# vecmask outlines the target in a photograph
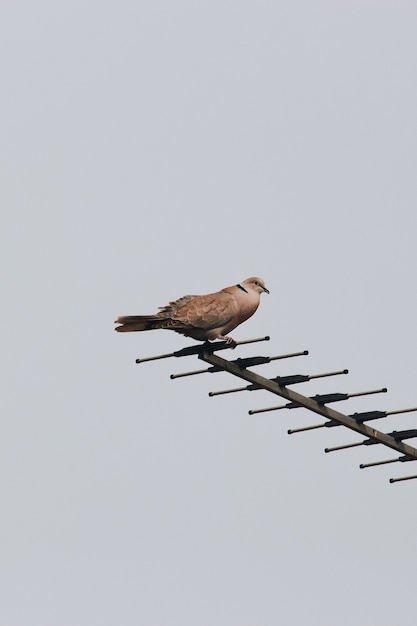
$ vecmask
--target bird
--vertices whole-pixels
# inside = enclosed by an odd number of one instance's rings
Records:
[[[227,344],[235,343],[228,333],[252,316],[258,308],[261,293],[270,293],[261,277],[251,277],[239,283],[225,288],[217,292],[205,295],[186,295],[174,301],[163,307],[159,307],[159,312],[151,315],[135,315],[118,317],[114,322],[119,325],[114,329],[118,332],[129,332],[159,329],[168,329],[199,341],[225,340]]]

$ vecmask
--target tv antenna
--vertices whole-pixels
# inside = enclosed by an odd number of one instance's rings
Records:
[[[348,369],[315,374],[295,374],[266,378],[249,369],[258,365],[309,355],[308,350],[273,356],[255,356],[230,360],[220,357],[217,352],[243,345],[269,341],[270,336],[229,343],[224,341],[192,345],[171,353],[136,359],[136,364],[163,359],[196,356],[210,367],[170,375],[170,379],[175,379],[223,371],[247,382],[244,386],[209,392],[210,397],[263,389],[287,401],[283,404],[248,410],[250,415],[287,409],[305,408],[312,413],[325,417],[325,422],[288,430],[289,435],[325,428],[344,427],[362,435],[364,439],[358,442],[324,448],[326,453],[348,449],[360,446],[382,445],[401,454],[396,457],[369,463],[362,463],[358,466],[362,469],[389,464],[417,461],[417,449],[403,441],[417,437],[417,429],[395,430],[387,433],[372,427],[368,423],[394,415],[417,411],[417,407],[390,411],[375,410],[348,414],[335,409],[328,405],[348,400],[349,398],[387,393],[387,388],[383,388],[352,393],[331,393],[306,396],[292,389],[293,385],[303,384],[312,380],[347,375]],[[417,474],[389,479],[390,484],[415,479]]]

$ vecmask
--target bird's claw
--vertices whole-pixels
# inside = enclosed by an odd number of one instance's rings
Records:
[[[228,336],[221,336],[220,339],[226,342],[226,344],[232,348],[236,347],[236,342],[232,337]]]

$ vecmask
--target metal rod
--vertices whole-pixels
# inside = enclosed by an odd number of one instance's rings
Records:
[[[279,376],[268,380],[274,381],[281,385],[285,386],[309,381],[315,379],[340,375],[348,374],[348,369],[338,371],[325,373],[323,374],[307,375]],[[247,386],[211,392],[207,395],[211,397],[244,391],[253,391],[261,389],[261,387],[254,385],[247,385]],[[201,372],[208,370],[200,370]]]
[[[174,379],[191,376],[200,374],[207,373],[209,372],[211,368],[206,368],[204,369],[187,372],[179,373],[170,375],[170,379]]]
[[[288,434],[293,434],[295,433],[318,429],[326,427],[334,427],[342,425],[340,424],[339,424],[333,420],[329,420],[329,421],[324,423],[313,425],[307,426],[305,427],[288,430]]]
[[[244,345],[248,344],[261,342],[266,341],[270,341],[270,336],[265,336],[257,338],[256,338],[238,341],[233,343],[237,344],[235,345]]]
[[[167,353],[165,354],[148,357],[140,358],[135,359],[136,364],[152,361],[169,358],[175,356],[175,354],[173,353]]]
[[[273,360],[277,360],[291,358],[299,356],[305,356],[309,355],[309,351],[307,350],[302,350],[304,351],[293,352],[295,353],[290,353],[273,357],[270,358],[271,362]]]
[[[240,368],[252,367],[257,365],[266,364],[272,361],[300,356],[308,355],[308,350],[303,350],[305,351],[270,357],[257,356],[246,358],[239,358],[229,362],[236,363]],[[205,369],[191,371],[178,374],[173,374],[169,377],[172,379],[206,373],[213,373],[223,371],[222,367],[213,366]]]
[[[226,341],[214,342],[213,343],[207,342],[190,346],[174,352],[149,357],[139,358],[135,360],[136,364],[174,357],[179,357],[205,353],[212,353],[215,351],[226,349],[234,349],[236,346],[266,341],[270,340],[270,336],[265,336],[263,337],[238,341],[239,342],[227,343]]]
[[[247,390],[249,390],[250,385],[247,386],[238,388],[226,389],[227,390],[212,391],[208,393],[209,397],[212,397],[220,395],[235,393]]]
[[[408,413],[417,411],[417,407],[412,408],[404,409],[392,411],[374,411],[359,413],[350,414],[350,418],[351,417],[362,423],[369,420],[386,418],[385,417],[390,415]],[[289,430],[288,434],[313,430],[321,428],[341,426],[342,425],[331,420],[324,423],[317,424],[301,428],[293,429]]]
[[[392,415],[406,413],[413,412],[417,411],[417,407],[413,407],[413,408],[404,409],[391,411],[386,412],[386,415]]]
[[[349,373],[349,369],[345,369],[339,371],[324,373],[323,374],[309,375],[309,380],[320,378],[329,377],[339,375],[345,375]]]
[[[249,415],[253,415],[255,414],[268,412],[275,411],[283,409],[288,408],[287,404],[284,405],[276,406],[266,408],[249,410],[248,413]]]
[[[289,434],[293,434],[295,433],[308,431],[321,428],[326,424],[316,424],[318,425],[313,425],[294,429],[290,429],[286,432]]]
[[[385,433],[386,436],[390,437],[396,441],[403,441],[403,439],[413,438],[417,437],[417,429],[407,429],[409,430],[397,431],[393,431],[389,433]],[[369,438],[362,441],[333,448],[326,448],[325,451],[326,452],[334,451],[358,446],[363,445],[367,446],[371,445],[375,445],[381,443],[375,437],[371,436]]]
[[[318,404],[322,406],[328,403],[342,401],[355,397],[370,395],[387,392],[387,388],[383,388],[376,390],[368,391],[349,394],[341,393],[323,394],[319,394],[309,397],[309,399],[314,401]],[[282,405],[260,409],[249,410],[249,415],[266,412],[280,410],[286,408],[290,409],[303,407],[305,405],[295,402],[292,402]]]
[[[408,439],[417,437],[417,429],[408,429],[406,430],[398,431],[394,431],[385,434],[391,437],[397,441],[403,441],[404,439]],[[372,437],[363,441],[363,445],[374,445],[380,443]]]
[[[402,456],[397,458],[368,463],[364,463],[359,465],[360,469],[362,469],[381,465],[394,463],[397,462],[401,462],[414,460],[416,459],[411,459],[405,456]]]
[[[365,392],[362,392],[350,394],[349,395],[350,398],[368,395],[371,395],[381,393],[387,393],[388,390],[385,386],[384,388],[377,390],[373,390]]]
[[[272,393],[281,397],[290,402],[303,407],[326,418],[341,424],[354,431],[381,443],[392,449],[417,460],[417,449],[407,444],[402,441],[398,441],[386,434],[363,423],[328,406],[319,404],[318,402],[295,391],[281,386],[254,372],[246,369],[242,369],[227,360],[209,352],[204,351],[199,354],[199,358],[204,361],[251,383],[255,384]]]
[[[390,478],[389,481],[390,483],[394,483],[402,481],[412,480],[413,479],[417,479],[417,475],[414,475],[410,476],[395,478]]]
[[[339,446],[326,448],[324,450],[325,453],[327,453],[340,450],[347,449],[363,445],[363,442],[356,442],[358,443],[347,444]]]

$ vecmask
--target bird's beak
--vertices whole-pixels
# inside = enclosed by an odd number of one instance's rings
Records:
[[[263,291],[268,294],[270,293],[268,289],[265,287],[263,287]]]

